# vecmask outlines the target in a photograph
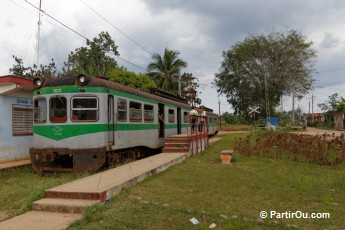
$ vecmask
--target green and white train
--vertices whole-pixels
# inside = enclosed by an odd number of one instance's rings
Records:
[[[147,153],[151,153],[162,148],[166,137],[177,134],[190,133],[190,125],[189,112],[191,107],[178,97],[168,94],[157,90],[153,93],[146,92],[121,85],[101,77],[93,77],[81,75],[75,77],[62,77],[49,79],[45,81],[40,78],[34,78],[34,85],[38,86],[34,93],[34,141],[33,148],[29,148],[32,166],[35,173],[41,174],[46,171],[70,171],[77,173],[88,171],[96,171],[106,165],[123,161],[127,159],[137,159],[142,157]],[[210,135],[217,133],[217,115],[211,112],[207,112],[209,126],[208,131]]]

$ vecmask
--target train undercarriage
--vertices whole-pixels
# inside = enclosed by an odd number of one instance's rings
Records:
[[[157,149],[150,149],[146,147],[142,147],[138,147],[118,150],[110,150],[106,148],[75,149],[63,148],[50,148],[40,149],[30,148],[30,155],[32,168],[35,173],[41,175],[48,172],[71,172],[75,174],[80,174],[86,172],[95,172],[107,167],[125,162],[129,160],[136,160],[144,158],[148,156],[156,154],[160,152],[161,148]]]

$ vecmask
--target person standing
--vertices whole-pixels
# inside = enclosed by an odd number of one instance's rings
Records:
[[[204,126],[203,128],[205,121],[207,114],[206,116],[206,111],[203,109],[200,120],[199,129],[200,134],[202,131],[203,133],[203,131]]]
[[[159,111],[158,115],[159,123],[159,138],[164,138],[164,112],[160,110]]]
[[[192,130],[192,135],[195,131],[196,125],[196,116],[197,116],[199,115],[197,111],[196,111],[194,106],[192,106],[192,109],[189,113],[189,114],[191,118],[192,124],[192,128],[191,126]]]

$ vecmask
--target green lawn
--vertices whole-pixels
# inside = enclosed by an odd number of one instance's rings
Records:
[[[230,165],[221,165],[219,157],[220,150],[231,149],[234,135],[225,135],[223,139],[213,144],[205,151],[186,160],[182,163],[152,177],[124,191],[104,206],[93,206],[86,211],[83,219],[70,226],[70,229],[207,229],[213,222],[217,225],[216,229],[339,229],[345,226],[345,210],[343,206],[345,199],[345,168],[343,164],[335,166],[326,166],[283,160],[276,160],[258,157],[246,157],[234,153],[234,162]],[[86,175],[77,176],[69,174],[51,174],[43,177],[33,174],[30,167],[0,172],[0,221],[23,213],[31,209],[32,202],[42,198],[45,190]],[[330,213],[330,219],[276,218],[260,219],[260,211],[274,211],[278,213],[292,213],[298,211],[305,213]],[[188,220],[195,217],[201,223],[194,225]]]
[[[33,173],[31,166],[27,166],[22,168],[5,171],[0,172],[0,221],[19,215],[27,211],[31,210],[32,203],[36,200],[42,199],[44,196],[44,192],[48,189],[74,180],[82,176],[78,176],[70,174],[50,174],[46,176],[40,176]]]
[[[275,160],[264,158],[242,156],[238,154],[234,154],[235,161],[230,165],[221,165],[219,157],[220,150],[232,148],[232,141],[235,135],[227,135],[203,152],[188,159],[182,163],[152,177],[135,186],[124,191],[104,206],[93,206],[86,211],[84,219],[76,222],[68,229],[207,229],[213,222],[217,225],[216,229],[338,229],[345,226],[345,210],[343,206],[345,199],[344,193],[345,187],[345,165],[326,166],[282,160]],[[278,213],[292,213],[298,211],[305,213],[330,213],[330,219],[278,218],[272,218],[260,219],[260,211],[274,211]],[[194,225],[188,220],[194,217],[201,223]]]

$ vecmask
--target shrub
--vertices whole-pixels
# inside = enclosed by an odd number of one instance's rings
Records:
[[[257,136],[248,136],[244,138],[239,138],[235,140],[235,150],[239,153],[248,156],[261,156],[271,158],[285,158],[297,161],[306,161],[321,165],[334,165],[342,163],[345,161],[345,135],[337,136],[333,133],[332,135],[327,134],[312,136],[313,135],[290,133],[280,133],[266,132],[260,134]]]

